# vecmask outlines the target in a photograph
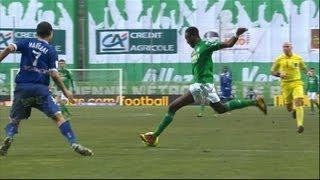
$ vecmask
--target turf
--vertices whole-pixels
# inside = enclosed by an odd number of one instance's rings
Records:
[[[158,147],[145,147],[139,139],[139,133],[150,131],[157,125],[166,111],[166,107],[69,107],[73,115],[71,122],[80,143],[91,148],[96,154],[92,157],[83,157],[73,152],[56,127],[54,123],[38,111],[34,110],[30,119],[21,123],[20,128],[6,157],[0,157],[0,179],[19,178],[30,179],[41,178],[62,179],[81,178],[92,179],[96,178],[105,179],[135,179],[168,178],[172,179],[187,178],[199,179],[204,178],[237,178],[254,179],[261,178],[266,179],[277,178],[310,178],[319,179],[319,115],[310,115],[309,110],[305,108],[305,132],[301,134],[296,133],[296,123],[283,108],[269,108],[269,115],[265,116],[255,108],[247,108],[215,117],[209,108],[206,109],[202,118],[196,118],[199,107],[191,106],[182,109],[177,113],[174,120],[160,137],[160,141]],[[4,137],[3,127],[6,123],[10,108],[1,107],[0,116],[1,141]]]

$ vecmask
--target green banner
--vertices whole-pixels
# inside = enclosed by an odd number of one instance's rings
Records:
[[[76,57],[78,46],[76,35],[77,29],[76,27],[78,19],[76,8],[77,2],[68,0],[0,0],[0,50],[4,48],[9,44],[25,38],[35,38],[36,34],[35,30],[38,24],[43,21],[49,22],[52,26],[54,31],[53,36],[53,40],[51,43],[55,48],[60,57],[66,59],[66,64],[76,64],[78,55]],[[15,55],[10,55],[1,63],[17,63],[20,59],[20,54]],[[1,70],[4,68],[1,64]]]
[[[23,39],[30,38],[37,38],[36,31],[35,29],[6,29],[0,28],[0,50],[2,50],[11,43],[19,41]],[[66,54],[66,35],[65,30],[54,30],[54,36],[51,43],[55,49],[58,54]]]
[[[157,64],[147,63],[124,63],[114,64],[93,64],[89,65],[92,69],[112,68],[116,69],[121,68],[124,72],[124,81],[131,82],[142,83],[140,82],[153,83],[165,82],[172,83],[190,83],[192,78],[191,63],[161,63]],[[278,79],[270,74],[272,63],[247,62],[249,63],[233,62],[235,63],[214,63],[214,78],[217,83],[219,80],[219,75],[222,70],[224,66],[229,66],[228,67],[232,73],[234,81],[249,82],[278,82]],[[306,62],[307,67],[310,68],[312,67],[316,69],[316,74],[319,74],[319,63],[310,62]]]
[[[192,82],[193,77],[190,63],[155,64],[147,63],[141,63],[129,64],[126,63],[122,64],[116,64],[90,65],[90,68],[95,69],[123,69],[123,86],[122,93],[132,95],[180,95],[186,92]],[[280,94],[279,79],[270,74],[271,63],[216,63],[214,66],[214,82],[218,92],[220,91],[219,75],[223,67],[227,65],[233,76],[233,91],[232,91],[236,98],[244,98],[249,87],[253,87],[257,94],[263,95],[269,104],[273,104],[273,96]],[[106,70],[104,71],[92,72],[84,71],[85,73],[73,73],[76,87],[76,95],[104,95],[119,94],[119,76],[118,71],[112,71]],[[9,95],[10,89],[10,76],[9,70],[4,73],[0,74],[0,82],[4,83],[0,87],[1,94],[5,95]],[[314,67],[316,70],[316,74],[319,76],[319,63],[306,63],[309,68]],[[306,75],[302,75],[303,80],[306,81]]]
[[[171,54],[177,52],[177,42],[175,41],[177,37],[177,31],[174,29],[169,29],[163,30],[159,29],[155,30],[145,29],[130,29],[128,30],[125,29],[121,30],[96,30],[97,42],[97,46],[96,53],[99,54]]]
[[[153,64],[147,63],[142,64],[137,63],[133,64],[120,64],[90,65],[90,68],[112,68],[116,69],[121,68],[123,69],[123,85],[124,83],[123,94],[140,94],[142,95],[147,94],[170,95],[182,94],[186,92],[192,82],[193,77],[190,63]],[[273,63],[216,63],[214,66],[214,82],[218,92],[220,89],[219,75],[225,65],[228,67],[232,73],[233,79],[233,93],[238,98],[244,98],[249,87],[253,87],[259,95],[263,95],[268,103],[273,104],[273,96],[280,94],[279,78],[274,77],[270,73],[270,69]],[[117,89],[113,86],[103,85],[101,81],[99,85],[100,88],[87,88],[85,93],[97,93],[95,89],[100,89],[102,94],[105,89]],[[312,63],[306,63],[309,68],[313,67],[316,68],[316,73],[319,77],[319,70],[315,67],[319,67],[319,63]],[[117,93],[117,90],[113,91],[108,91],[108,93]],[[302,75],[303,80],[306,81],[306,75]],[[81,89],[78,93],[82,93]]]

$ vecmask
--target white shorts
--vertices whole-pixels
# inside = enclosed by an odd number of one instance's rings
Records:
[[[317,93],[315,92],[307,92],[308,98],[312,100],[317,100]]]
[[[62,101],[63,100],[67,101],[68,99],[63,93],[62,91],[58,91],[58,101]]]
[[[215,103],[220,102],[220,99],[215,89],[214,84],[207,83],[205,84],[199,83],[195,83],[190,85],[189,89],[193,97],[195,102],[208,105],[209,103],[210,102]]]

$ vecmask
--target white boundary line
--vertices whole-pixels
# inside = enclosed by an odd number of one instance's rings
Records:
[[[202,148],[204,149],[190,149],[190,151],[197,151],[199,150],[203,152],[213,153],[218,152],[246,152],[251,153],[249,152],[266,153],[304,153],[319,154],[319,151],[307,150],[275,150],[269,149],[271,150],[261,149],[208,149]],[[177,151],[181,150],[185,151],[185,149],[173,148],[152,147],[151,148],[150,146],[150,150],[155,150],[162,151],[160,150],[171,151]]]

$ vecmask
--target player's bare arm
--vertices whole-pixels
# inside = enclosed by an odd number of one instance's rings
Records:
[[[240,35],[241,35],[249,29],[246,28],[238,28],[236,32],[236,35],[231,38],[226,42],[221,42],[220,45],[220,49],[233,47],[234,45],[237,41]]]
[[[74,101],[72,93],[67,90],[64,85],[59,75],[56,71],[50,71],[50,74],[53,80],[56,84],[61,90],[63,93],[68,99],[68,100],[72,103],[76,102]]]
[[[9,54],[15,51],[15,47],[12,45],[8,45],[10,46],[7,46],[4,50],[0,52],[0,62]]]

